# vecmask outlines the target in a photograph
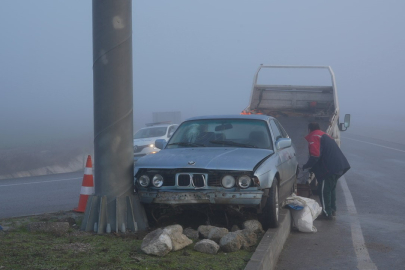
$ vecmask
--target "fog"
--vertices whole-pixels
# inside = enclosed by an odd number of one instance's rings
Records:
[[[169,1],[133,1],[134,125],[136,130],[152,120],[152,112],[181,111],[183,120],[190,116],[213,114],[238,114],[248,105],[253,77],[260,64],[279,65],[316,65],[331,66],[335,73],[341,113],[350,113],[352,117],[351,132],[393,141],[398,140],[405,131],[404,86],[403,78],[405,73],[404,1],[252,1],[207,1],[173,0]],[[1,0],[0,13],[1,50],[0,81],[1,90],[0,109],[0,148],[19,147],[80,140],[88,141],[93,135],[92,34],[92,4],[91,0],[59,1],[50,0],[32,1]]]

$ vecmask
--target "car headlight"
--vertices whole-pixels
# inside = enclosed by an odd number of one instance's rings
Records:
[[[146,175],[142,175],[138,180],[139,184],[143,187],[147,187],[148,186],[150,182],[150,178]]]
[[[153,177],[152,182],[152,183],[154,186],[159,188],[160,187],[164,184],[163,183],[164,180],[162,176],[158,174],[157,174]]]
[[[230,188],[234,187],[235,183],[235,179],[234,177],[230,175],[227,175],[223,177],[221,181],[222,182],[222,186],[226,188]]]
[[[238,177],[238,183],[239,187],[240,187],[244,189],[248,188],[250,186],[252,181],[250,177],[246,175],[245,175]]]
[[[149,147],[153,148],[154,146],[154,144],[150,144]]]

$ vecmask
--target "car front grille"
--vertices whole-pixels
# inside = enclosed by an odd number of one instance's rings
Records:
[[[141,174],[147,174],[152,181],[154,175],[158,174],[162,175],[164,179],[163,186],[166,187],[174,187],[176,186],[184,188],[194,188],[217,187],[222,187],[221,180],[224,175],[233,175],[236,180],[238,175],[243,173],[227,172],[228,171],[220,172],[213,171],[191,170],[171,170],[159,169],[155,169]]]
[[[178,186],[189,186],[190,184],[190,175],[188,174],[179,174],[178,177]]]
[[[205,176],[202,174],[194,174],[192,178],[192,182],[195,188],[196,187],[204,187],[205,185]]]
[[[177,182],[178,186],[184,187],[188,187],[189,186],[197,188],[201,188],[206,186],[206,182],[207,176],[206,174],[196,173],[181,173],[177,174]]]
[[[140,146],[136,145],[132,148],[134,148],[134,153],[138,153],[142,151],[143,149],[149,147],[149,145],[142,145]]]
[[[163,175],[164,180],[163,185],[164,186],[175,186],[175,175],[171,174],[167,174]]]
[[[219,187],[223,186],[221,184],[221,176],[217,174],[210,174],[208,178],[208,186],[212,186]]]

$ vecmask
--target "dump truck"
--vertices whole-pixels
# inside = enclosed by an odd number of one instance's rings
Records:
[[[340,147],[340,132],[346,130],[350,125],[350,114],[346,114],[342,123],[339,122],[340,115],[337,89],[333,69],[328,66],[276,66],[260,65],[254,77],[249,105],[243,110],[241,114],[263,114],[273,116],[282,124],[292,141],[296,150],[297,160],[301,166],[308,160],[308,144],[304,137],[308,134],[308,124],[311,122],[318,122],[322,130],[332,137]],[[311,183],[312,189],[315,189],[316,183],[312,174],[306,173],[300,173],[298,180],[298,184],[307,184]],[[289,81],[289,74],[297,75],[301,78],[293,78]],[[317,81],[316,78],[318,71],[323,78]],[[294,83],[301,80],[307,82],[304,84]],[[308,77],[312,77],[312,81],[308,83]],[[280,76],[274,75],[281,71]],[[280,83],[280,77],[285,81]]]

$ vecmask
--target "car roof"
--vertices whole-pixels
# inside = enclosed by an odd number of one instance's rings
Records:
[[[254,115],[212,115],[193,117],[186,120],[187,121],[196,120],[215,119],[245,119],[260,120],[264,120],[266,121],[270,119],[273,119],[273,117],[266,115],[252,114]]]

